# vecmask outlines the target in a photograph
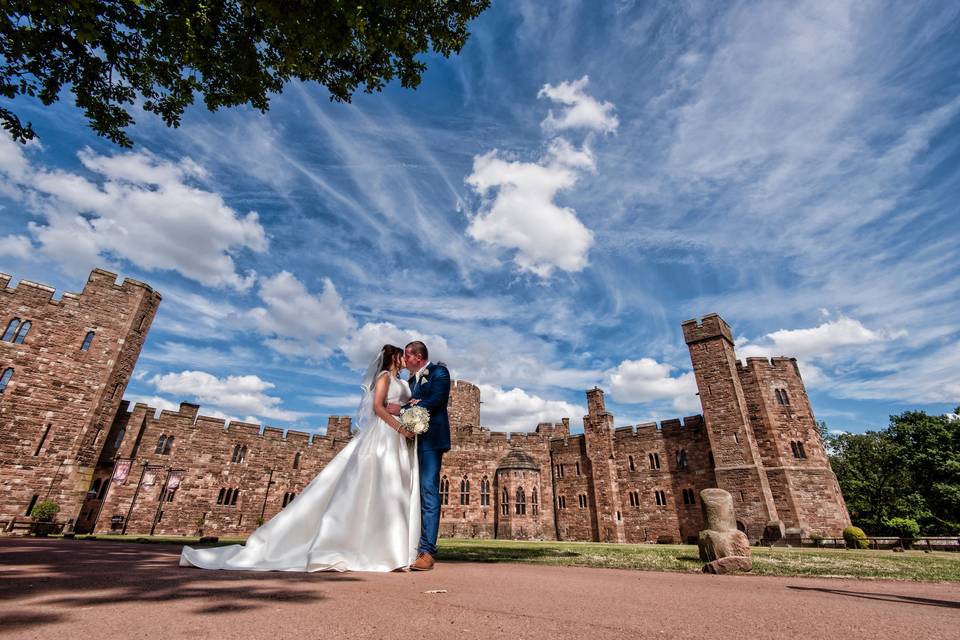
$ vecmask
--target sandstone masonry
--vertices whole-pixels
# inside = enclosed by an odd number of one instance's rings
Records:
[[[704,415],[615,429],[601,389],[588,390],[583,434],[571,434],[569,420],[541,424],[529,433],[502,433],[481,427],[479,388],[463,380],[453,383],[450,404],[453,449],[445,455],[441,483],[441,536],[627,542],[694,542],[704,523],[699,502],[701,489],[720,487],[733,496],[738,527],[752,539],[815,532],[836,536],[851,521],[817,432],[813,414],[794,358],[736,360],[730,327],[716,314],[683,323]],[[77,531],[175,534],[246,535],[284,508],[350,440],[350,418],[333,416],[323,436],[201,416],[199,406],[182,402],[178,411],[164,411],[120,400],[161,297],[148,286],[95,269],[81,295],[66,293],[56,302],[51,288],[24,281],[9,289],[10,276],[0,275],[0,324],[19,323],[0,346],[0,373],[13,369],[0,394],[0,523],[23,517],[37,500],[49,498],[61,504],[60,520],[72,520]],[[21,342],[16,331],[25,320],[31,322]]]

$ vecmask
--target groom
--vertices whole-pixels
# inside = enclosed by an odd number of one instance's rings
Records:
[[[450,374],[444,363],[429,363],[427,346],[421,341],[413,341],[406,345],[404,352],[407,370],[412,373],[409,382],[413,399],[419,400],[418,406],[426,408],[430,415],[428,431],[418,437],[418,449],[422,529],[417,559],[410,569],[420,571],[430,570],[434,567],[441,511],[439,490],[442,456],[451,446],[448,412],[448,403],[450,388]]]

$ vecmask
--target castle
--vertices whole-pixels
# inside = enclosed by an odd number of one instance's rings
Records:
[[[10,276],[0,274],[0,321],[5,329],[0,346],[0,523],[25,518],[37,501],[51,499],[61,505],[60,520],[71,520],[77,532],[148,534],[246,535],[286,506],[351,438],[349,417],[329,417],[325,434],[318,435],[202,416],[198,405],[182,403],[177,411],[159,411],[140,403],[131,408],[122,397],[162,297],[148,285],[94,269],[80,294],[65,293],[54,301],[54,289],[25,280],[10,288]],[[537,426],[533,432],[505,434],[481,427],[479,388],[465,381],[454,382],[449,400],[453,447],[443,459],[441,536],[622,542],[691,542],[703,525],[698,493],[709,486],[727,489],[734,498],[739,527],[753,540],[811,533],[836,535],[851,522],[824,447],[794,358],[736,358],[731,329],[717,314],[683,323],[704,415],[615,429],[601,389],[588,390],[582,434],[571,434],[569,420]]]

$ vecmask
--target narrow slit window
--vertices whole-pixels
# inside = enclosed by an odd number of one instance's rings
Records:
[[[469,505],[469,498],[470,484],[466,475],[461,479],[460,488],[460,505]]]
[[[10,320],[4,332],[2,337],[2,341],[11,342],[16,334],[20,324],[20,318],[14,318]]]
[[[14,372],[14,368],[6,368],[0,376],[0,393],[3,393],[7,387],[12,377]]]
[[[88,351],[92,343],[95,333],[94,331],[88,331],[85,337],[81,346],[81,351]]]
[[[31,327],[31,321],[24,321],[20,326],[13,340],[14,344],[22,344],[24,341]]]
[[[155,448],[155,454],[162,454],[166,443],[166,435],[161,435],[159,439]]]
[[[226,493],[226,489],[222,487],[219,491],[216,503],[220,505],[224,504],[225,495]]]
[[[536,516],[539,512],[538,505],[538,493],[536,488],[533,488],[531,494],[531,498],[530,502],[532,515]]]
[[[509,513],[509,496],[508,492],[506,488],[504,488],[501,495],[501,514],[506,517]]]
[[[45,443],[50,431],[52,425],[47,424],[41,434],[40,439],[35,450],[34,456],[39,456]]]

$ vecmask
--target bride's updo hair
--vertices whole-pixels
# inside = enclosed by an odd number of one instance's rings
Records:
[[[377,372],[388,371],[395,363],[398,367],[402,367],[402,359],[404,352],[402,348],[389,344],[385,344],[382,349],[383,356],[379,371]]]

